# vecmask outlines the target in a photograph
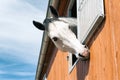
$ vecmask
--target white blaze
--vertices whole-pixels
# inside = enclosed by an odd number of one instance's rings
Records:
[[[84,49],[84,45],[82,45],[76,37],[74,33],[69,29],[69,24],[64,22],[65,21],[53,21],[53,22],[49,24],[48,30],[48,34],[51,39],[54,37],[57,37],[59,39],[56,41],[52,40],[58,49],[62,50],[63,51],[68,51],[74,54],[77,53],[81,53],[82,54],[83,53],[85,48]]]

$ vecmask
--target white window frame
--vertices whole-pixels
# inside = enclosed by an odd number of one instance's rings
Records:
[[[104,11],[104,0],[77,0],[77,15],[78,19],[77,17],[79,27],[78,28],[78,39],[82,42],[80,43],[86,44],[88,43],[90,39],[93,35],[93,34],[99,26],[104,19],[105,16]]]
[[[80,20],[83,21],[80,19],[78,18],[81,17],[79,10],[80,6],[79,6],[81,3],[81,8],[85,6],[86,1],[91,1],[89,0],[76,0],[77,3],[76,2],[77,10],[77,18],[78,24],[76,25],[79,25],[75,28],[77,28],[77,33],[78,39],[79,39],[81,43],[86,44],[90,39],[93,35],[93,34],[99,26],[104,19],[105,14],[104,13],[104,5],[103,0],[96,0],[99,1],[97,9],[98,8],[99,9],[98,12],[99,13],[95,15],[95,19],[93,21],[90,25],[91,26],[86,26],[89,27],[85,34],[82,34],[85,32],[81,32],[80,29],[82,29],[83,26],[78,26],[83,24],[80,23]],[[68,70],[70,74],[77,63],[78,63],[79,59],[77,59],[74,63],[73,65],[72,61],[73,59],[72,58],[72,54],[70,53],[68,53]],[[71,16],[72,8],[74,4],[74,2],[75,0],[71,0],[68,8],[68,15]],[[82,37],[78,36],[81,35],[82,35]],[[98,11],[93,11],[96,12]]]
[[[42,80],[47,80],[46,75],[45,73]]]

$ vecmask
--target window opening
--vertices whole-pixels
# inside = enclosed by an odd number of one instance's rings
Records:
[[[71,14],[70,12],[71,16],[72,17],[78,18],[77,17],[77,9],[76,0],[75,0],[71,10]],[[73,66],[77,59],[75,55],[73,53],[72,55],[72,66]],[[77,28],[78,27],[72,29],[72,30],[76,35],[77,37]]]
[[[79,26],[80,24],[79,28],[78,25],[75,29],[75,27],[72,29],[71,29],[76,35],[80,41],[80,42],[84,43],[88,43],[88,42],[93,35],[93,34],[95,31],[96,30],[100,27],[99,26],[104,19],[104,0],[91,0],[93,1],[89,0],[70,0],[70,3],[68,9],[69,13],[68,11],[69,14],[67,14],[71,17],[73,17],[77,18],[78,24]],[[80,59],[77,59],[75,55],[71,54],[69,54],[69,72],[73,71],[72,70],[79,60]]]
[[[73,17],[77,18],[77,9],[76,0],[75,0],[73,6],[71,10],[71,17]]]
[[[71,0],[69,7],[70,8],[68,14],[69,12],[69,16],[75,18],[77,18],[77,9],[76,0]],[[75,55],[70,53],[69,54],[69,73],[70,73],[76,64],[78,60],[77,59]],[[75,33],[76,37],[77,35],[77,27],[74,27],[70,29]]]

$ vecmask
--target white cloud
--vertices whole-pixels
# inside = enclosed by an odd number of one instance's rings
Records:
[[[36,74],[32,72],[15,72],[11,74],[14,74],[12,75],[23,76],[32,76]]]
[[[37,5],[30,4],[23,0],[0,0],[0,80],[33,80],[35,76],[35,74],[37,63],[38,58],[40,50],[40,48],[42,37],[42,31],[39,30],[34,27],[32,23],[32,20],[37,20],[41,22],[42,22],[46,15],[46,11],[45,6],[43,10],[45,11],[41,11],[41,9],[34,7]],[[47,0],[46,1],[47,2],[49,0]],[[43,0],[40,1],[45,1]],[[47,5],[46,6],[47,8]]]
[[[0,27],[0,36],[5,37],[9,38],[7,37],[9,37],[13,39],[17,39],[17,40],[29,42],[29,41],[34,42],[36,42],[36,40],[41,40],[37,37],[41,37],[42,32],[39,31],[33,26],[32,21],[34,19],[38,19],[39,21],[43,21],[40,19],[44,19],[45,13],[45,11],[41,11],[28,4],[24,2],[20,2],[19,0],[11,0],[13,1],[6,0],[9,1],[5,3],[8,5],[9,2],[9,5],[10,4],[12,4],[5,8],[4,7],[0,5],[0,7],[4,8],[1,12],[0,15],[1,15],[0,22],[1,26]],[[0,3],[2,3],[1,1]]]
[[[31,5],[24,1],[24,2],[21,0],[4,0],[0,1],[0,45],[1,43],[0,48],[10,49],[16,51],[21,52],[21,54],[13,53],[10,55],[14,55],[20,58],[17,59],[23,58],[21,60],[25,61],[32,64],[36,64],[37,62],[40,49],[40,44],[42,36],[42,31],[37,30],[33,25],[32,22],[33,19],[38,20],[41,22],[42,22],[46,14],[46,12],[41,10],[37,8],[32,5]]]
[[[10,75],[23,76],[34,76],[36,74],[32,72],[23,72],[25,71],[21,72],[16,72],[18,71],[14,72],[16,71],[11,72],[0,70],[0,75],[4,75],[3,74],[5,75],[10,74]]]
[[[0,75],[3,75],[1,76],[0,77],[0,79],[5,80],[17,80],[15,79],[20,80],[28,80],[29,79],[29,80],[33,80],[34,79],[35,73],[33,72],[25,72],[27,71],[19,72],[20,71],[16,72],[18,71],[14,72],[16,71],[11,72],[0,70]],[[5,77],[5,75],[10,75],[7,77]],[[30,78],[32,75],[33,79],[31,79]],[[10,76],[15,76],[13,78]],[[25,79],[25,78],[26,78],[27,79]],[[27,77],[28,77],[28,78],[27,78]]]

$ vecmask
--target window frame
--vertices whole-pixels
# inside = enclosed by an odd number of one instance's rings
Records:
[[[45,73],[42,80],[47,80],[46,74]]]
[[[104,0],[91,0],[93,1],[87,0],[77,0],[77,17],[78,17],[77,19],[78,25],[82,25],[78,27],[78,39],[79,39],[81,43],[86,44],[89,42],[94,33],[99,27],[100,25],[103,21],[105,17],[104,8]],[[82,16],[85,15],[85,17]],[[94,3],[94,7],[93,5]]]
[[[81,40],[79,35],[83,33],[81,32],[80,31],[79,29],[82,27],[78,26],[76,27],[77,31],[78,32],[76,32],[73,30],[72,30],[74,33],[78,33],[76,35],[80,41],[81,43],[86,44],[88,43],[93,35],[94,32],[98,29],[100,25],[103,21],[105,17],[104,10],[104,0],[100,0],[99,6],[100,12],[101,13],[99,13],[99,9],[98,12],[99,14],[98,15],[93,17],[95,17],[95,19],[90,21],[92,21],[92,22],[88,29],[84,35],[84,36]],[[78,9],[79,11],[79,6],[80,6],[79,2],[82,1],[84,2],[81,4],[84,8],[84,5],[87,5],[89,3],[85,4],[85,2],[88,0],[71,0],[68,8],[68,16],[71,17],[72,17],[71,12],[72,14],[72,9],[75,4],[74,4],[76,1],[76,10],[77,8],[76,13],[77,13],[76,16],[78,22],[77,25],[81,25],[79,21],[80,21],[79,18],[81,15],[80,16]],[[73,60],[72,55],[74,54],[68,53],[68,69],[69,73],[71,73],[75,66],[78,62],[80,58],[79,59],[75,59],[77,60],[73,63],[72,64]],[[92,5],[92,2],[91,3]],[[86,11],[87,13],[87,10]]]

